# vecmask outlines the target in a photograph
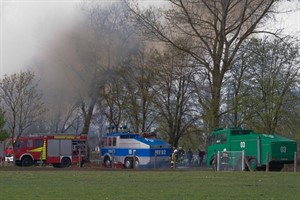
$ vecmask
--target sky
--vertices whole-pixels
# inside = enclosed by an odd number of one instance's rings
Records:
[[[41,51],[44,51],[48,44],[64,30],[72,26],[79,18],[80,0],[0,0],[0,78],[5,74],[15,73],[27,68],[38,55],[39,57]],[[297,5],[298,11],[288,14],[282,14],[282,16],[274,26],[283,27],[293,34],[300,31],[300,16],[299,5]],[[159,2],[160,0],[149,1],[143,1],[149,3]]]

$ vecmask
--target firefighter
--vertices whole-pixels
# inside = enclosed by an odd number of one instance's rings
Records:
[[[222,153],[221,160],[221,165],[223,170],[227,171],[228,169],[228,164],[229,160],[228,153],[226,148],[224,148]]]
[[[179,150],[175,149],[172,154],[171,163],[171,168],[176,168],[177,156],[178,151]]]

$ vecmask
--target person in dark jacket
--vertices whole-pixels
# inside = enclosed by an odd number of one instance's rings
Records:
[[[192,163],[193,153],[191,149],[189,149],[187,153],[188,163],[189,166],[192,166]]]
[[[201,167],[203,164],[203,160],[205,155],[205,151],[199,149],[199,155],[198,153],[199,159],[199,166]]]

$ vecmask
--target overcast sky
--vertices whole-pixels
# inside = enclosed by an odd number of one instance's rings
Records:
[[[73,25],[79,17],[79,5],[81,1],[73,0],[21,0],[17,1],[11,0],[0,0],[0,21],[0,78],[5,74],[10,74],[14,72],[18,72],[23,69],[31,63],[35,57],[39,55],[39,51],[42,51],[52,39],[65,29]],[[278,27],[286,27],[294,34],[300,31],[300,12],[298,11],[288,15],[284,14],[282,19],[278,23]],[[146,1],[149,2],[156,2],[155,1]]]

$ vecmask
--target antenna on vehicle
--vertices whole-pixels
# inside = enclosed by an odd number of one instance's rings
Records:
[[[122,129],[124,133],[127,129],[128,128],[127,125],[124,125],[120,127],[121,131]]]
[[[115,125],[112,125],[108,126],[108,129],[110,133],[113,132],[114,129],[116,128]]]

